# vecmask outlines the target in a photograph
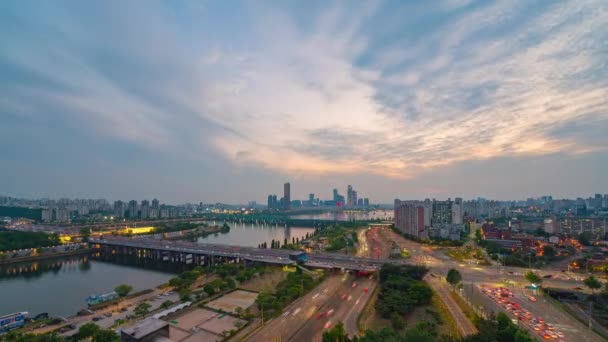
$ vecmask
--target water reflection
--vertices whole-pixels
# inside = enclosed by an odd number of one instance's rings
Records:
[[[307,219],[322,220],[345,221],[364,220],[362,221],[371,220],[392,220],[394,213],[392,210],[382,210],[360,211],[355,211],[343,210],[345,211],[327,212],[315,214],[311,214],[291,215],[290,218],[295,219]]]

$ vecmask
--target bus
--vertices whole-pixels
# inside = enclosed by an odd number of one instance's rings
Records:
[[[28,312],[17,312],[19,313],[7,314],[9,315],[0,316],[0,332],[6,332],[20,327],[25,325],[25,321],[29,314]]]

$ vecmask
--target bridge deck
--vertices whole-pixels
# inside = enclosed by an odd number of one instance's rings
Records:
[[[156,240],[148,238],[106,238],[102,239],[90,239],[89,243],[94,244],[156,250],[179,253],[237,258],[254,261],[278,264],[290,264],[294,262],[289,257],[293,251],[281,249],[262,249],[250,247],[225,245],[196,243],[185,241],[178,241]],[[374,270],[380,267],[384,263],[399,263],[394,260],[365,258],[340,254],[326,253],[313,253],[308,255],[308,261],[304,264],[310,267],[331,268],[342,268],[356,270]]]

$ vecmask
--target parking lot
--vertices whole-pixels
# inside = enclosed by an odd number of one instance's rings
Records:
[[[92,316],[86,316],[89,318],[78,323],[73,324],[73,328],[60,334],[63,336],[72,336],[77,332],[79,327],[89,322],[93,322],[103,328],[107,329],[114,325],[117,320],[126,320],[134,315],[134,310],[137,305],[144,301],[150,304],[150,311],[158,309],[166,301],[179,302],[179,294],[172,292],[163,292],[132,303],[121,303],[104,310]]]

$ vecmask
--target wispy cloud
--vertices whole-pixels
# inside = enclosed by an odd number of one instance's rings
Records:
[[[185,153],[191,158],[211,154],[245,167],[252,165],[291,174],[373,174],[404,179],[463,161],[560,153],[588,153],[608,147],[608,136],[599,134],[588,140],[582,127],[608,127],[608,74],[606,42],[608,38],[608,4],[599,0],[576,0],[533,4],[527,1],[477,1],[449,0],[425,6],[400,2],[366,2],[364,7],[354,8],[351,3],[334,2],[330,8],[292,4],[269,7],[262,4],[245,4],[237,9],[210,3],[202,9],[152,3],[122,2],[50,9],[55,16],[25,15],[26,9],[6,5],[4,39],[0,67],[17,75],[0,83],[8,97],[0,99],[0,110],[22,119],[54,115],[58,119],[72,121],[92,133],[172,153]],[[52,115],[43,109],[56,108]]]

